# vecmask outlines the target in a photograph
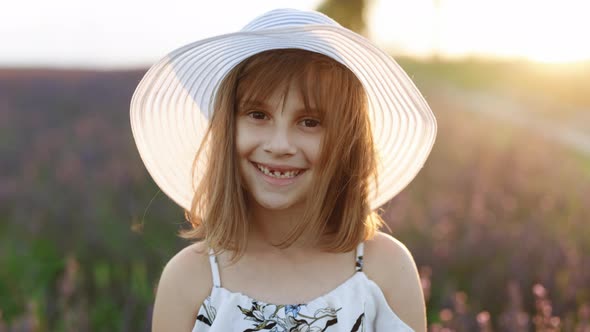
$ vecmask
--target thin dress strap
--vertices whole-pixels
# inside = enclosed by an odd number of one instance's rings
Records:
[[[217,260],[217,258],[213,250],[211,248],[209,251],[209,259],[211,267],[212,277],[214,287],[218,288],[221,287],[219,271]]]
[[[364,242],[360,242],[362,243],[359,243],[356,249],[356,261],[355,268],[356,272],[359,272],[363,270],[363,264],[364,246]]]

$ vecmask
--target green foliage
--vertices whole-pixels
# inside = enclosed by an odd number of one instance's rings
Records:
[[[33,239],[30,243],[7,237],[1,237],[0,241],[1,251],[6,254],[0,255],[0,291],[0,306],[5,317],[9,319],[20,313],[25,304],[31,300],[42,303],[48,290],[55,283],[57,274],[63,269],[63,260],[50,239]]]
[[[123,320],[121,308],[114,302],[108,293],[107,294],[99,295],[95,300],[93,305],[90,310],[90,321],[91,325],[95,331],[119,331],[121,330],[120,326]]]
[[[131,293],[138,299],[142,302],[146,302],[152,300],[152,290],[150,286],[150,282],[147,278],[147,270],[145,262],[140,261],[132,262],[131,269],[131,281],[130,285]]]

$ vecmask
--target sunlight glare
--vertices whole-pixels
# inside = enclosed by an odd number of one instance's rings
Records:
[[[583,0],[564,0],[560,2],[544,0],[539,1],[529,0],[514,1],[510,0],[484,1],[480,0],[417,0],[412,1],[390,0],[377,0],[370,14],[372,19],[370,28],[372,37],[379,43],[395,52],[423,55],[437,54],[450,57],[476,56],[510,58],[524,58],[538,62],[553,63],[574,62],[590,58],[590,43],[583,42],[585,33],[590,32],[590,21],[585,18],[589,6]],[[439,11],[435,7],[436,1],[440,4]]]

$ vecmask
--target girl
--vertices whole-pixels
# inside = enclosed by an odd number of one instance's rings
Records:
[[[160,188],[184,209],[192,227],[181,235],[196,242],[176,254],[164,268],[157,290],[153,319],[154,331],[426,331],[425,306],[416,266],[407,248],[396,239],[378,231],[383,222],[374,210],[397,194],[416,176],[431,150],[436,132],[436,121],[430,109],[409,78],[390,57],[362,37],[346,29],[321,13],[282,9],[259,16],[239,32],[198,41],[173,52],[150,69],[137,88],[131,103],[131,120],[134,137],[145,165]]]

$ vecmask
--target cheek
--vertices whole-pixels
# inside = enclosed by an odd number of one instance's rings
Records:
[[[242,180],[242,187],[247,190],[248,185],[245,176],[245,172],[248,166],[248,159],[253,149],[253,145],[248,139],[249,135],[246,134],[247,131],[244,130],[243,126],[239,126],[239,121],[236,127],[235,143],[235,147],[237,156],[236,165],[238,169],[239,175]]]
[[[318,163],[321,155],[322,135],[315,135],[313,136],[309,136],[302,139],[302,149],[305,153],[306,159],[313,165]]]
[[[239,156],[243,157],[248,155],[256,144],[253,140],[255,136],[248,134],[249,131],[246,125],[242,125],[238,122],[236,130],[236,149]]]

